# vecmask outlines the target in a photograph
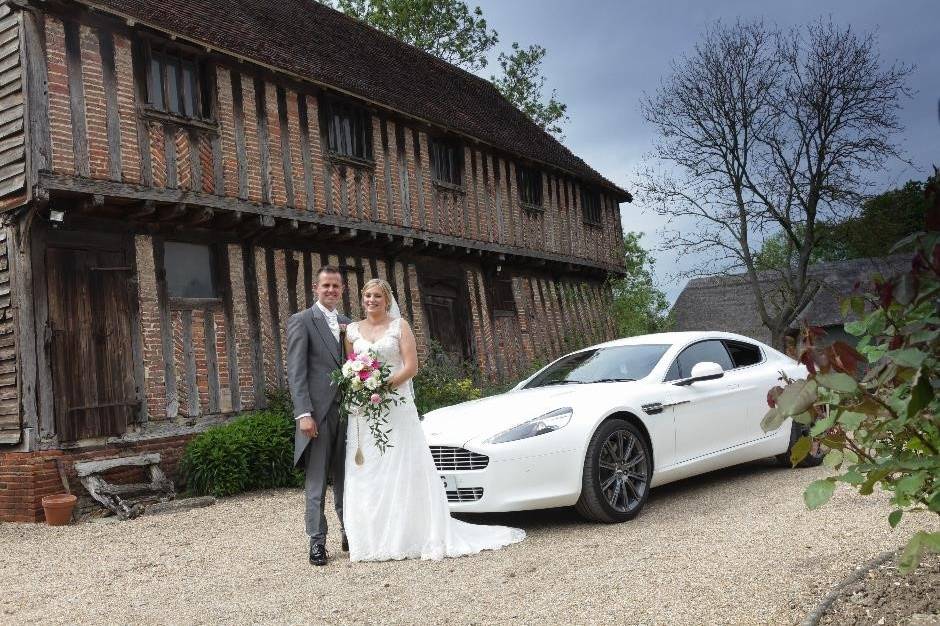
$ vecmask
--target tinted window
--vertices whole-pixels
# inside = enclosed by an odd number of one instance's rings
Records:
[[[642,345],[620,346],[581,351],[564,357],[533,379],[525,388],[531,388],[555,384],[596,382],[608,379],[639,379],[649,375],[669,346],[658,345]]]
[[[743,342],[733,341],[726,341],[725,344],[729,352],[735,368],[750,366],[761,362],[762,358],[761,351],[757,346]]]
[[[696,343],[688,347],[680,353],[668,374],[666,380],[675,380],[690,377],[692,368],[699,362],[713,362],[719,364],[725,371],[733,369],[733,365],[727,351],[720,340],[709,340]],[[678,370],[678,376],[673,379],[674,368]]]
[[[217,298],[212,273],[210,248],[205,245],[201,245],[177,242],[165,242],[165,264],[167,288],[170,297],[187,298]]]

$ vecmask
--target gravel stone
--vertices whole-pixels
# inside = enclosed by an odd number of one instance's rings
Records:
[[[303,527],[303,494],[298,490],[272,490],[219,500],[215,506],[107,524],[84,523],[63,527],[34,524],[0,524],[0,608],[3,624],[49,623],[226,624],[494,623],[663,624],[798,624],[825,593],[863,562],[884,551],[898,548],[921,521],[906,518],[893,533],[885,519],[891,509],[885,494],[862,498],[841,487],[829,504],[815,511],[806,510],[801,491],[810,481],[828,475],[828,469],[787,470],[759,461],[654,489],[643,513],[630,523],[606,525],[584,522],[570,509],[465,517],[470,522],[512,524],[528,531],[526,541],[495,552],[434,562],[351,563],[340,549],[336,518],[331,515],[328,547],[332,556],[328,567],[310,567]]]

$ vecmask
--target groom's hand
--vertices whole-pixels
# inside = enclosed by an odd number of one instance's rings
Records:
[[[299,428],[302,433],[311,438],[316,438],[318,434],[317,424],[313,418],[309,416],[305,416],[299,420]]]

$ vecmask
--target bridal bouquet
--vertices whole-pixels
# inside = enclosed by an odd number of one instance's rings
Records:
[[[391,430],[388,426],[388,415],[391,406],[396,405],[401,401],[399,394],[389,385],[390,367],[379,360],[376,353],[372,350],[359,354],[350,353],[341,368],[332,372],[331,377],[338,387],[341,395],[340,410],[340,417],[344,420],[354,413],[363,415],[372,434],[376,446],[382,454],[391,446],[387,437]],[[357,451],[355,460],[358,465],[362,465],[364,459],[360,445]]]

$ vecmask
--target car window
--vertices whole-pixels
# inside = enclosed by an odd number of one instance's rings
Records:
[[[761,362],[763,358],[760,350],[758,346],[744,342],[738,341],[725,341],[725,345],[729,353],[735,368],[750,366]]]
[[[725,371],[733,369],[733,364],[727,350],[720,340],[707,340],[693,344],[682,351],[667,374],[665,381],[677,380],[690,377],[692,368],[699,362],[713,362],[719,364]]]
[[[524,387],[533,388],[547,385],[604,382],[619,380],[636,380],[646,377],[655,368],[670,345],[648,344],[650,345],[637,345],[615,346],[581,351],[564,357],[542,372]]]

